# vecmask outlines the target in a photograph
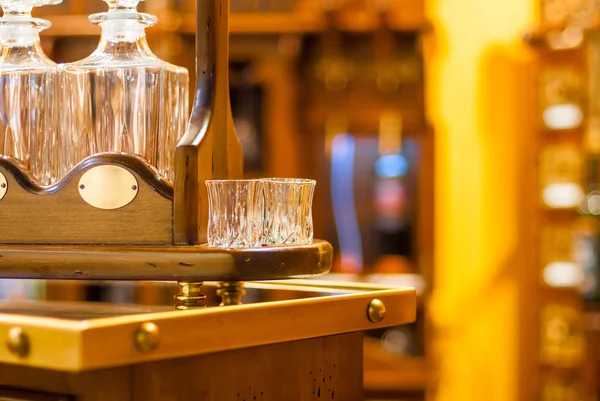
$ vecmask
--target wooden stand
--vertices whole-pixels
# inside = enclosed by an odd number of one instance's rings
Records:
[[[181,286],[178,309],[187,309],[204,306],[200,288],[204,280],[222,281],[223,304],[241,303],[243,281],[310,277],[330,272],[332,261],[332,246],[322,240],[300,246],[267,246],[256,249],[215,249],[207,247],[208,205],[205,181],[209,179],[238,179],[243,177],[243,154],[234,126],[230,107],[228,69],[229,29],[229,0],[197,0],[197,79],[196,96],[188,127],[174,151],[175,182],[171,183],[160,176],[155,168],[136,155],[107,153],[97,154],[84,159],[57,183],[51,186],[42,186],[18,160],[0,155],[0,259],[0,278],[92,280],[178,281]]]
[[[249,290],[280,291],[290,300],[238,306],[215,307],[191,311],[175,311],[161,307],[129,307],[99,304],[49,302],[0,304],[0,343],[5,343],[7,351],[0,353],[0,398],[47,401],[69,400],[71,396],[81,401],[130,400],[224,401],[251,400],[279,401],[337,399],[350,401],[363,399],[362,331],[407,323],[415,320],[416,296],[413,289],[387,289],[357,285],[296,281],[273,283],[246,283]]]

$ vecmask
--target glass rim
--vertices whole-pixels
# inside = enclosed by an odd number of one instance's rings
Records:
[[[313,179],[299,178],[281,178],[274,177],[270,178],[262,178],[261,180],[264,182],[280,183],[295,184],[312,184],[316,185],[317,181]]]
[[[220,179],[216,180],[214,179],[205,180],[206,185],[207,184],[212,183],[245,183],[256,182],[260,182],[263,180],[259,179]]]

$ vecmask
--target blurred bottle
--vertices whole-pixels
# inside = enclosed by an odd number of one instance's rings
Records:
[[[600,300],[600,287],[598,281],[600,277],[600,260],[599,255],[600,247],[600,181],[600,118],[589,118],[585,144],[587,153],[586,158],[587,192],[581,203],[580,212],[584,216],[577,221],[575,257],[582,270],[581,290],[585,300],[591,302],[596,302]]]
[[[581,394],[582,393],[577,382],[574,380],[569,380],[558,378],[554,378],[548,381],[541,389],[540,394],[540,401],[581,401],[584,399]]]
[[[575,210],[580,204],[584,194],[581,184],[582,170],[583,161],[582,154],[576,146],[557,145],[546,146],[542,151],[540,162],[540,178],[542,191],[541,196],[542,203],[547,207],[551,209],[570,209]]]
[[[83,60],[61,66],[63,85],[61,104],[65,105],[62,129],[66,140],[61,157],[63,175],[86,157],[103,152],[114,152],[139,155],[157,168],[161,175],[172,181],[174,177],[174,157],[176,145],[187,126],[189,79],[187,70],[158,59],[151,51],[146,40],[145,29],[158,22],[154,16],[136,11],[139,0],[104,0],[109,6],[108,12],[90,15],[90,22],[101,26],[102,33],[99,45],[91,55]]]
[[[570,368],[577,368],[581,366],[586,357],[585,352],[585,340],[582,329],[582,314],[575,306],[552,303],[544,306],[541,311],[540,321],[541,325],[540,348],[540,355],[539,360],[544,365],[553,367]]]
[[[51,26],[48,21],[31,17],[33,7],[58,4],[63,0],[0,0],[4,15],[0,19],[0,154],[9,156],[20,161],[44,184],[54,183],[58,178],[58,171],[56,162],[58,158],[57,78],[57,65],[44,54],[41,46],[39,32]]]
[[[542,111],[541,115],[543,124],[550,130],[567,130],[577,128],[583,123],[584,119],[582,104],[583,85],[582,81],[583,71],[574,67],[552,67],[542,71],[540,79],[540,96]]]

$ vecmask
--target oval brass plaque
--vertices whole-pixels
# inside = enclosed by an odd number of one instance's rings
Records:
[[[5,176],[0,172],[0,200],[2,200],[6,194],[8,189],[8,184]]]
[[[84,201],[94,207],[106,210],[112,210],[124,207],[133,201],[137,195],[139,190],[138,182],[133,174],[122,167],[110,165],[103,165],[91,169],[84,173],[79,182],[79,193]]]

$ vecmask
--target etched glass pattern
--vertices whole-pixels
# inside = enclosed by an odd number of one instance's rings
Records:
[[[89,57],[60,67],[63,86],[61,102],[65,108],[62,129],[65,140],[61,157],[63,175],[89,155],[107,152],[134,154],[140,156],[156,168],[163,177],[174,181],[174,156],[177,143],[185,131],[188,119],[188,109],[189,75],[187,70],[158,59],[151,51],[146,40],[145,28],[154,25],[157,20],[154,16],[136,11],[138,0],[105,0],[109,7],[108,12],[90,15],[90,22],[101,25],[102,35],[98,47]]]
[[[208,244],[212,247],[225,248],[239,248],[258,247],[262,246],[264,214],[264,195],[262,182],[258,180],[206,180],[209,198]]]
[[[51,26],[48,21],[31,17],[32,7],[57,4],[63,0],[2,0],[0,4],[4,13],[0,21],[0,155],[10,156],[24,164],[42,184],[52,184],[58,180],[58,143],[59,137],[57,111],[57,85],[58,81],[56,64],[45,55],[41,47],[39,32]]]
[[[264,243],[270,245],[283,245],[308,244],[313,241],[313,226],[312,205],[316,181],[304,179],[264,179],[265,202]]]

